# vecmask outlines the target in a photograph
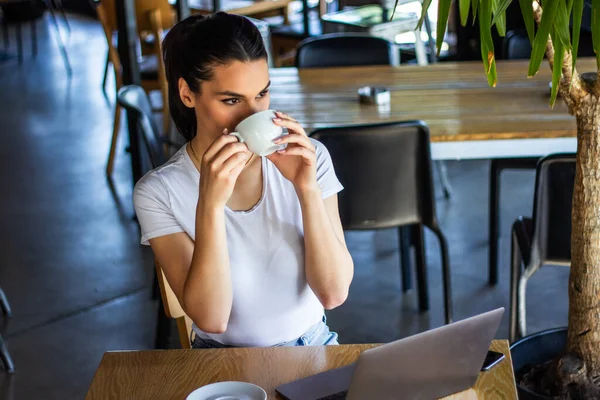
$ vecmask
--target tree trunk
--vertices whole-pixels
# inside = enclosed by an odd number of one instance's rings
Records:
[[[588,380],[600,388],[600,110],[599,99],[589,93],[581,103],[577,111],[577,164],[573,194],[572,218],[571,253],[572,262],[569,283],[569,320],[567,353],[576,354],[584,363],[583,367]]]

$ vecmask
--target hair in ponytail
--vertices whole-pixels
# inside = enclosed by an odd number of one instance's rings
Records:
[[[181,100],[178,85],[179,79],[183,78],[193,92],[200,93],[201,89],[201,83],[213,79],[214,66],[225,65],[233,61],[240,61],[244,62],[267,59],[267,54],[260,31],[251,21],[244,17],[222,12],[206,16],[197,15],[189,17],[175,25],[166,36],[163,43],[163,54],[168,84],[168,99],[171,116],[178,130],[188,142],[196,136],[197,124],[194,109],[186,107]]]

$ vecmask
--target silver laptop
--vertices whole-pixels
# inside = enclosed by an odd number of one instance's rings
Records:
[[[495,335],[504,312],[504,307],[489,312],[364,351],[355,364],[328,371],[279,386],[276,391],[287,400],[328,400],[399,399],[426,400],[435,399],[466,390],[475,384],[491,343]]]

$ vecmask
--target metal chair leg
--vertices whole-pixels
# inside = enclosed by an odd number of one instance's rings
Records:
[[[412,226],[412,238],[415,251],[415,260],[418,295],[419,310],[422,312],[429,310],[429,303],[428,286],[426,266],[426,256],[424,244],[424,236],[423,227],[420,223]]]
[[[453,320],[453,305],[452,301],[451,278],[448,249],[447,240],[441,231],[437,227],[431,231],[433,231],[439,240],[441,256],[442,266],[443,289],[445,317],[446,324],[450,324]]]
[[[5,315],[7,316],[11,316],[12,315],[12,311],[5,294],[3,290],[0,287],[0,307]]]
[[[410,252],[410,226],[398,227],[399,253],[402,288],[403,293],[409,292],[412,288],[412,274]]]
[[[499,166],[499,160],[491,160],[490,169],[489,205],[489,246],[488,263],[489,271],[488,282],[490,286],[496,285],[498,281],[498,267],[497,263],[498,253],[498,248],[499,202],[499,190],[500,174],[501,170]]]
[[[53,23],[55,28],[58,45],[67,71],[68,76],[71,77],[72,75],[72,70],[66,49],[61,36],[60,30],[56,16],[52,7],[48,7],[51,17]]]
[[[511,344],[516,341],[518,336],[517,331],[517,327],[519,315],[518,304],[519,304],[518,289],[518,285],[521,277],[522,265],[522,260],[517,240],[513,230],[511,237],[511,259],[510,282],[510,307],[509,330],[509,340]]]
[[[518,312],[517,325],[517,333],[518,337],[524,337],[527,331],[526,326],[526,290],[527,284],[532,275],[541,267],[541,264],[534,262],[524,269],[518,283],[518,287],[517,308]]]
[[[438,174],[443,188],[444,193],[444,197],[447,199],[451,198],[452,190],[447,171],[446,165],[444,161],[438,161],[435,163],[438,170]]]
[[[60,12],[66,25],[69,36],[71,33],[71,28],[61,0],[49,0],[53,2],[53,7]]]
[[[15,367],[12,359],[5,344],[1,335],[0,336],[0,357],[6,369],[7,373],[11,374],[15,372]]]

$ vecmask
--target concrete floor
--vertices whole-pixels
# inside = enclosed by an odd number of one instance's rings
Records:
[[[100,88],[106,52],[105,38],[96,21],[71,16],[72,32],[67,46],[75,74],[68,80],[48,18],[39,27],[39,53],[36,60],[30,56],[28,29],[24,29],[25,59],[21,66],[15,59],[0,63],[0,240],[0,282],[13,308],[13,318],[3,320],[3,333],[18,370],[10,378],[0,370],[0,399],[74,399],[84,397],[104,351],[153,348],[157,303],[151,300],[153,268],[151,251],[139,245],[138,228],[132,217],[130,166],[123,141],[119,147],[114,184],[110,185],[104,173],[112,126],[112,101],[105,99]],[[449,242],[456,318],[460,319],[501,306],[508,307],[509,227],[515,216],[531,214],[534,175],[530,170],[504,173],[501,217],[500,284],[492,288],[487,286],[488,161],[465,161],[447,163],[455,194],[449,202],[438,195],[438,217]],[[339,333],[341,343],[385,342],[442,325],[443,318],[440,268],[437,243],[431,233],[426,236],[432,310],[419,315],[415,292],[400,294],[397,241],[394,231],[347,233],[347,240],[356,264],[356,274],[347,303],[328,314],[331,327]],[[529,332],[567,324],[567,269],[547,268],[534,277],[528,290]],[[506,314],[497,336],[507,338],[507,318]],[[10,52],[15,52],[13,35]]]

